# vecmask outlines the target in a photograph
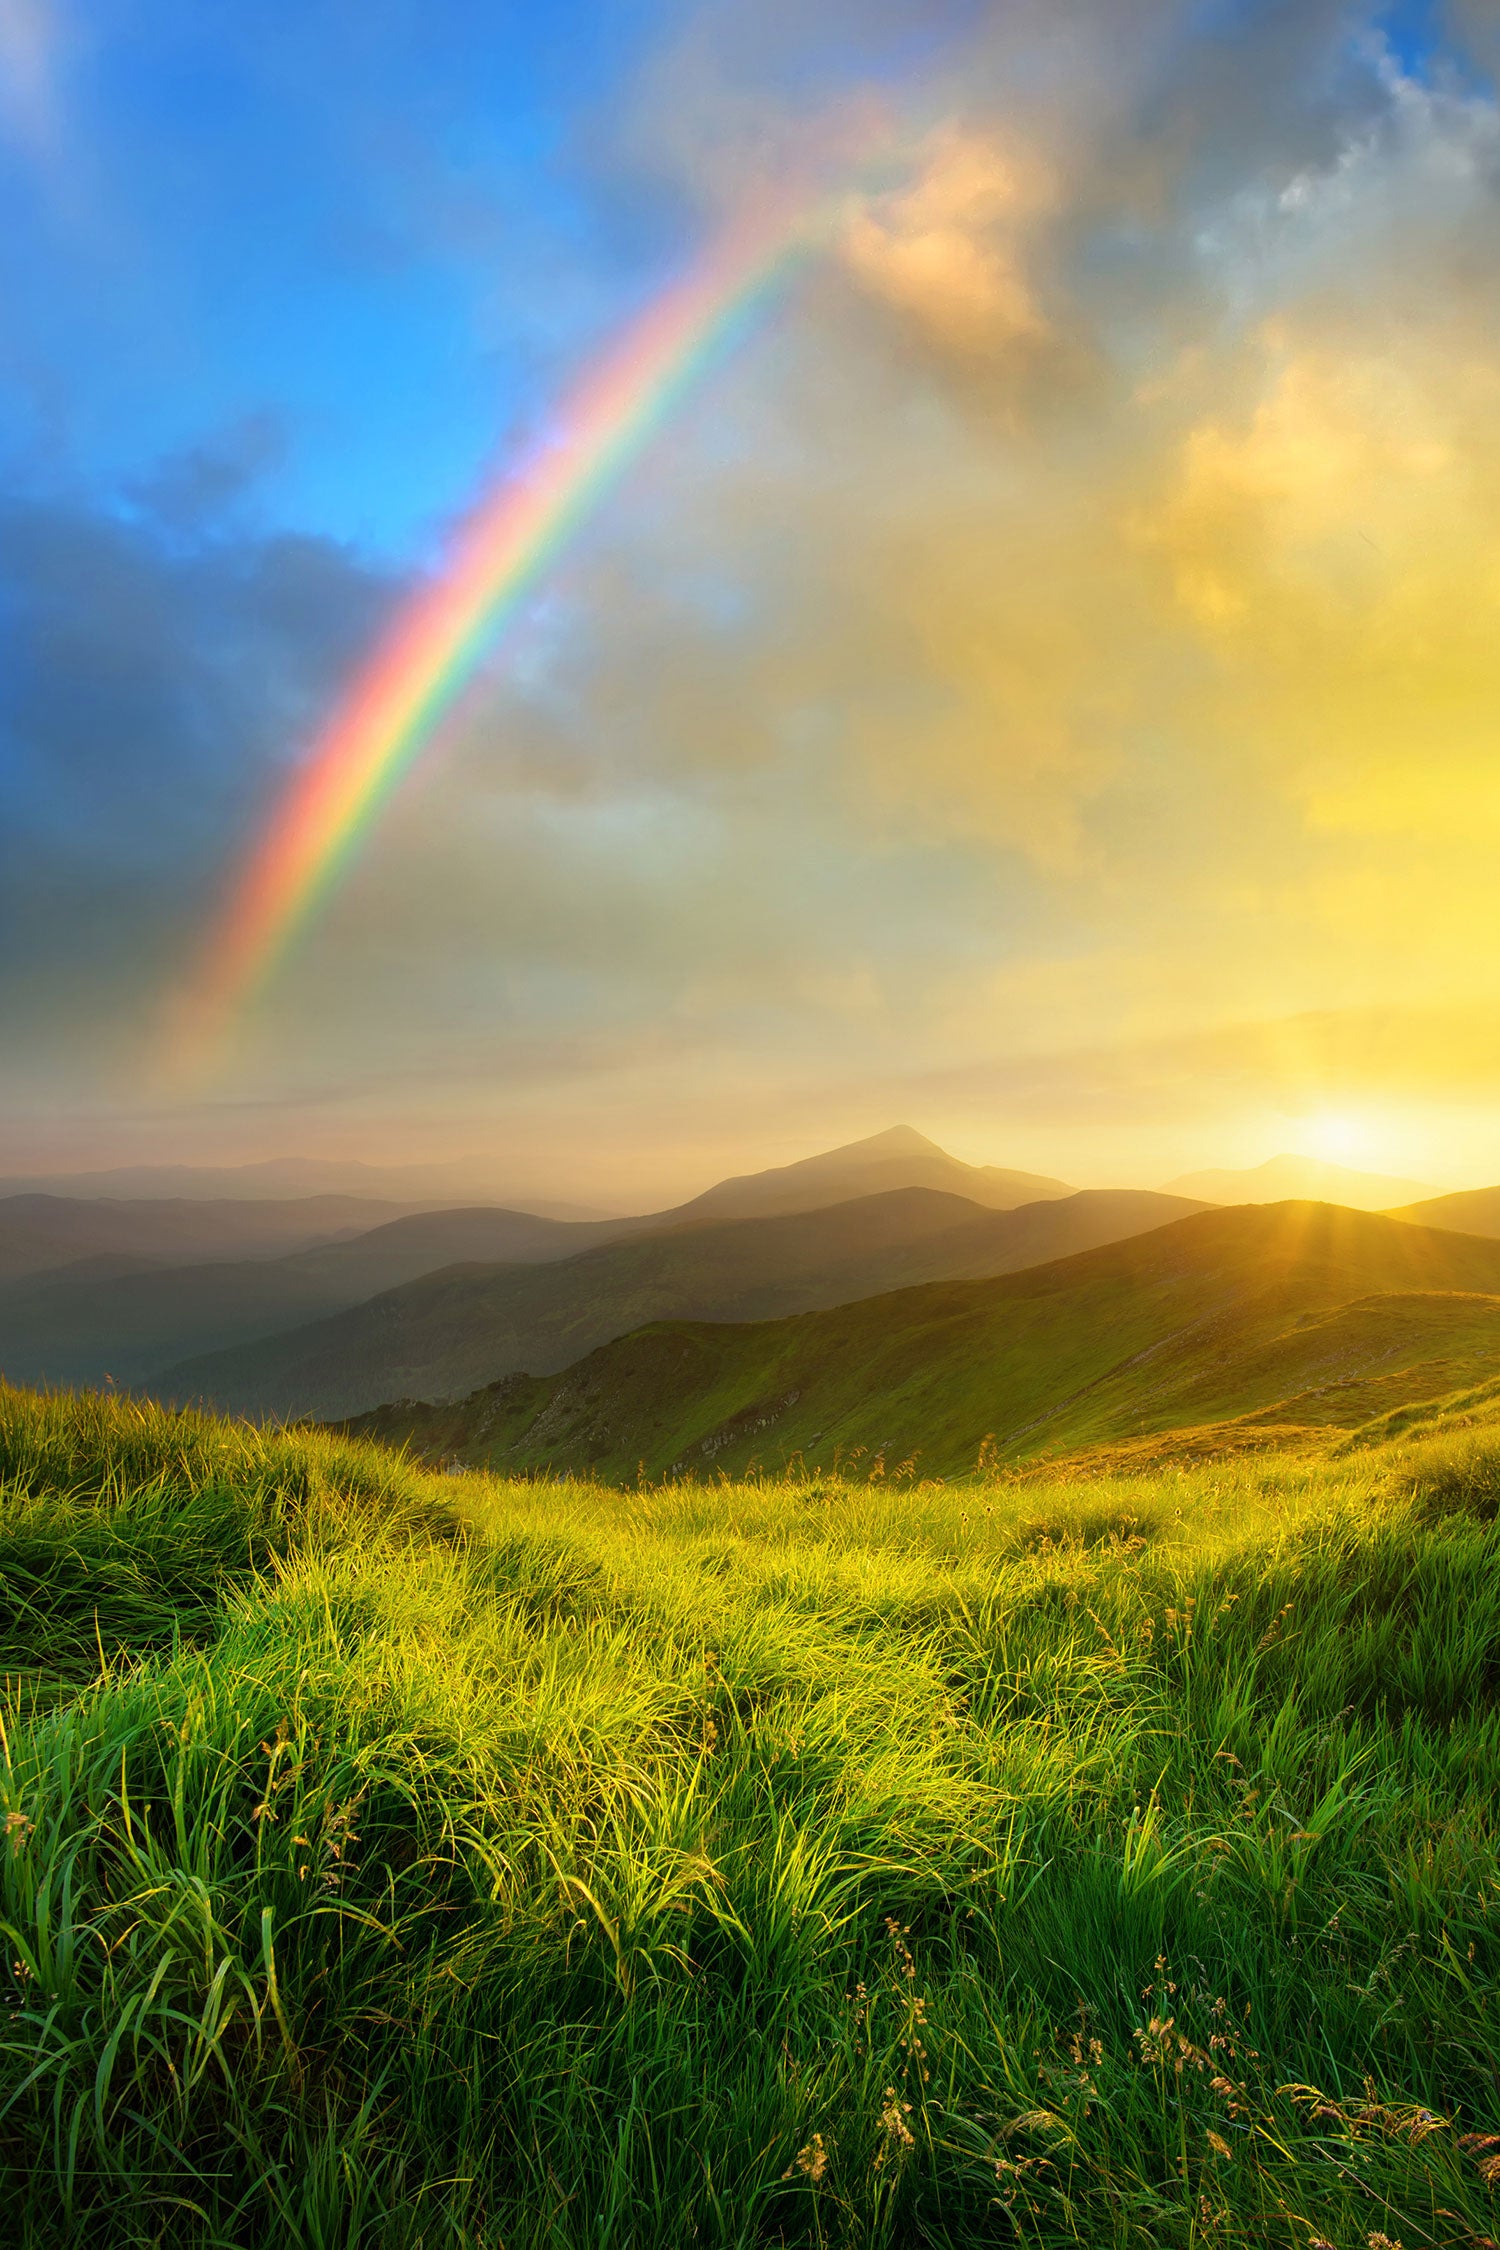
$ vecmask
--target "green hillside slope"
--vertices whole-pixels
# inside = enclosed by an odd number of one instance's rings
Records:
[[[458,1460],[625,1475],[740,1470],[754,1459],[916,1456],[924,1473],[950,1475],[970,1468],[987,1438],[1002,1459],[1020,1460],[1160,1431],[1258,1416],[1271,1425],[1352,1427],[1402,1401],[1441,1395],[1500,1367],[1500,1246],[1325,1205],[1292,1204],[1203,1212],[1141,1237],[998,1279],[918,1288],[773,1323],[733,1328],[673,1322],[627,1336],[547,1380],[514,1377],[447,1411],[390,1406],[358,1426]]]
[[[543,1374],[639,1324],[660,1318],[757,1319],[838,1303],[930,1278],[1010,1271],[1069,1250],[1145,1230],[1190,1207],[1145,1191],[1094,1191],[1009,1212],[980,1211],[964,1198],[912,1188],[804,1213],[684,1227],[615,1242],[561,1263],[529,1268],[458,1265],[339,1315],[235,1351],[201,1356],[166,1370],[150,1386],[161,1395],[210,1400],[222,1407],[265,1415],[342,1416],[397,1396],[452,1396],[517,1368]]]
[[[0,2194],[14,2250],[980,2250],[1479,2249],[1495,2236],[1500,1447],[1495,1434],[1403,1443],[1333,1462],[1264,1461],[1086,1486],[812,1481],[635,1489],[429,1477],[378,1447],[0,1389]]]

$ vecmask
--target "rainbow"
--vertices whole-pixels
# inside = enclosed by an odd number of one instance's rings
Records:
[[[806,198],[740,222],[688,274],[662,292],[565,402],[549,435],[509,472],[471,517],[441,576],[412,600],[369,660],[282,797],[231,893],[191,984],[175,1012],[173,1046],[180,1053],[211,1043],[268,981],[483,654],[581,523],[715,355],[762,302],[812,239]]]

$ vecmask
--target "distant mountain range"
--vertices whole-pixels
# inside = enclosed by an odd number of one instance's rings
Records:
[[[18,1195],[144,1200],[251,1201],[343,1195],[395,1203],[412,1210],[485,1204],[569,1222],[593,1223],[619,1216],[589,1206],[490,1192],[490,1165],[478,1157],[437,1164],[376,1166],[345,1160],[282,1158],[232,1167],[139,1166],[35,1177],[0,1178],[0,1199]],[[702,1216],[717,1218],[804,1209],[898,1187],[926,1186],[964,1194],[987,1207],[1004,1208],[1072,1191],[1063,1183],[1040,1175],[964,1164],[906,1125],[769,1171],[727,1179],[672,1211],[643,1215],[636,1223]]]
[[[0,1198],[0,1284],[63,1268],[82,1260],[113,1258],[164,1266],[238,1257],[274,1258],[360,1234],[405,1215],[399,1204],[335,1195],[284,1200],[86,1200],[28,1192]]]
[[[77,1216],[67,1232],[54,1238],[50,1265],[39,1266],[41,1250],[0,1201],[0,1259],[12,1257],[11,1277],[0,1286],[0,1366],[14,1381],[95,1384],[107,1373],[120,1383],[145,1384],[156,1371],[192,1351],[224,1349],[348,1307],[383,1290],[460,1260],[497,1259],[518,1263],[570,1255],[631,1222],[569,1222],[490,1208],[401,1214],[398,1207],[364,1204],[364,1228],[293,1236],[289,1217],[281,1221],[287,1255],[259,1245],[247,1227],[237,1248],[256,1247],[257,1255],[228,1258],[208,1246],[228,1231],[205,1223],[188,1262],[179,1262],[189,1229],[165,1231],[182,1245],[171,1262],[125,1246],[152,1241],[150,1225],[114,1223],[119,1212],[296,1213],[297,1204],[67,1204],[60,1207]],[[71,1238],[79,1253],[67,1261],[56,1253],[56,1243]],[[116,1238],[121,1251],[104,1250]],[[378,1212],[386,1223],[367,1223]]]
[[[922,1473],[949,1475],[972,1468],[983,1442],[1012,1462],[1109,1444],[1125,1459],[1173,1432],[1173,1443],[1213,1451],[1347,1428],[1490,1377],[1500,1354],[1500,1244],[1325,1205],[1296,1203],[1203,1211],[1125,1241],[991,1280],[936,1283],[771,1322],[736,1326],[672,1320],[635,1330],[551,1376],[511,1375],[452,1406],[389,1405],[350,1426],[438,1457],[515,1470],[630,1474],[742,1472],[752,1460],[916,1459]]]
[[[277,1184],[319,1169],[290,1162],[241,1169],[232,1195],[97,1197],[29,1193],[0,1198],[0,1368],[14,1380],[89,1386],[104,1381],[263,1416],[342,1418],[402,1399],[453,1400],[519,1374],[545,1381],[652,1322],[764,1323],[851,1306],[917,1285],[993,1279],[1146,1235],[1223,1197],[1246,1208],[1285,1181],[1315,1181],[1346,1204],[1417,1192],[1408,1184],[1290,1157],[1249,1171],[1193,1175],[1202,1193],[1070,1189],[1057,1178],[963,1163],[911,1128],[901,1125],[857,1143],[720,1184],[666,1211],[630,1217],[565,1217],[477,1202],[436,1206],[345,1195],[250,1195],[246,1183]],[[1392,1216],[1406,1225],[1500,1238],[1500,1189],[1406,1201]]]
[[[717,1321],[755,1319],[847,1302],[916,1281],[1011,1271],[1067,1251],[1141,1232],[1198,1206],[1144,1190],[1090,1191],[1002,1213],[929,1188],[905,1188],[808,1211],[676,1226],[599,1246],[557,1264],[448,1266],[331,1317],[233,1350],[195,1357],[163,1372],[151,1386],[162,1394],[262,1416],[342,1416],[396,1396],[448,1396],[515,1369],[543,1374],[645,1321],[678,1316]]]
[[[1309,1157],[1283,1154],[1253,1168],[1242,1170],[1211,1170],[1188,1174],[1167,1184],[1165,1191],[1220,1204],[1264,1204],[1296,1199],[1317,1200],[1368,1211],[1387,1211],[1432,1195],[1432,1190],[1412,1181],[1375,1175]]]
[[[437,1164],[374,1166],[351,1160],[277,1158],[240,1166],[138,1165],[59,1174],[0,1176],[0,1198],[44,1194],[73,1199],[225,1201],[255,1202],[316,1197],[348,1196],[415,1209],[482,1201],[499,1202],[499,1196],[489,1192],[488,1167],[480,1158]],[[520,1203],[532,1213],[564,1219],[594,1219],[610,1215],[587,1206],[523,1197]]]
[[[962,1164],[907,1127],[767,1173],[729,1181],[672,1210],[633,1218],[562,1219],[492,1206],[423,1210],[350,1198],[91,1201],[31,1195],[0,1200],[0,1366],[15,1380],[87,1385],[105,1377],[143,1386],[189,1354],[212,1353],[276,1335],[456,1263],[530,1263],[571,1257],[605,1242],[703,1223],[829,1207],[877,1192],[924,1186],[994,1208],[1062,1190],[1059,1182]],[[284,1177],[286,1166],[267,1166],[258,1175]]]

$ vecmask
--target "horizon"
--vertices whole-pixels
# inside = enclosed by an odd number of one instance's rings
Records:
[[[0,11],[0,219],[13,338],[0,369],[0,766],[6,779],[0,1172],[34,1176],[153,1164],[471,1164],[516,1196],[646,1209],[914,1118],[954,1156],[1095,1185],[1150,1185],[1293,1154],[1451,1193],[1495,1179],[1500,1068],[1490,917],[1500,424],[1500,33],[1472,0],[1320,0],[1207,14],[1181,0],[1043,8],[847,0],[831,20],[710,0],[572,1],[490,25],[453,0],[414,15],[326,0],[261,31],[152,0],[127,32],[60,0]],[[207,992],[213,1035],[172,1041]]]
[[[724,1182],[759,1174],[911,1138],[940,1155],[977,1170],[987,1166],[1024,1173],[1029,1168],[996,1163],[994,1158],[965,1156],[904,1121],[828,1149],[807,1150],[765,1166],[751,1166],[680,1184],[659,1202],[625,1208],[589,1193],[587,1183],[572,1182],[566,1194],[555,1187],[508,1186],[494,1173],[491,1161],[476,1153],[431,1161],[376,1163],[357,1157],[343,1159],[283,1153],[238,1164],[156,1163],[13,1172],[0,1165],[0,1195],[22,1194],[34,1182],[42,1192],[68,1192],[68,1181],[87,1182],[96,1194],[111,1192],[100,1184],[111,1179],[160,1176],[179,1182],[199,1177],[215,1180],[267,1173],[333,1175],[316,1187],[267,1184],[265,1198],[359,1192],[364,1174],[375,1183],[364,1190],[374,1200],[399,1200],[396,1183],[408,1174],[408,1193],[427,1203],[447,1192],[458,1198],[472,1193],[487,1201],[548,1204],[604,1216],[643,1216],[684,1203]],[[1202,1163],[1168,1179],[1132,1180],[1117,1177],[1063,1182],[1069,1192],[1117,1188],[1192,1195],[1200,1183],[1217,1179],[1250,1181],[1278,1167],[1303,1165],[1334,1180],[1416,1190],[1412,1200],[1465,1192],[1418,1178],[1380,1173],[1311,1151],[1282,1150],[1245,1167]],[[1477,1191],[1494,1183],[1476,1180],[1465,1185]]]

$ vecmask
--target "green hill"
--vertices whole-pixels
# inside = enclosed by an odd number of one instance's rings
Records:
[[[997,1279],[927,1286],[756,1326],[663,1323],[624,1337],[548,1379],[512,1377],[447,1410],[395,1405],[361,1419],[359,1428],[455,1460],[624,1476],[743,1469],[754,1459],[917,1458],[923,1473],[949,1475],[971,1468],[983,1443],[1011,1462],[1211,1423],[1280,1430],[1352,1427],[1401,1403],[1447,1393],[1500,1368],[1500,1245],[1320,1204],[1286,1204],[1202,1212],[1133,1239]]]
[[[613,1242],[566,1261],[530,1267],[475,1265],[452,1266],[337,1315],[234,1350],[196,1357],[167,1369],[149,1384],[159,1396],[203,1399],[232,1410],[265,1415],[334,1418],[400,1395],[449,1396],[519,1368],[543,1374],[641,1323],[670,1316],[720,1321],[767,1318],[858,1298],[928,1278],[1003,1272],[1076,1248],[1146,1230],[1190,1206],[1144,1191],[1093,1191],[1008,1212],[982,1211],[961,1197],[912,1188],[784,1216],[685,1226]]]
[[[1317,1462],[1270,1459],[1084,1485],[823,1478],[632,1489],[428,1476],[377,1446],[0,1388],[0,2189],[15,2250],[660,2250],[993,2250],[1231,2250],[1405,2243],[1475,2250],[1495,2233],[1500,1441],[1471,1431]]]

